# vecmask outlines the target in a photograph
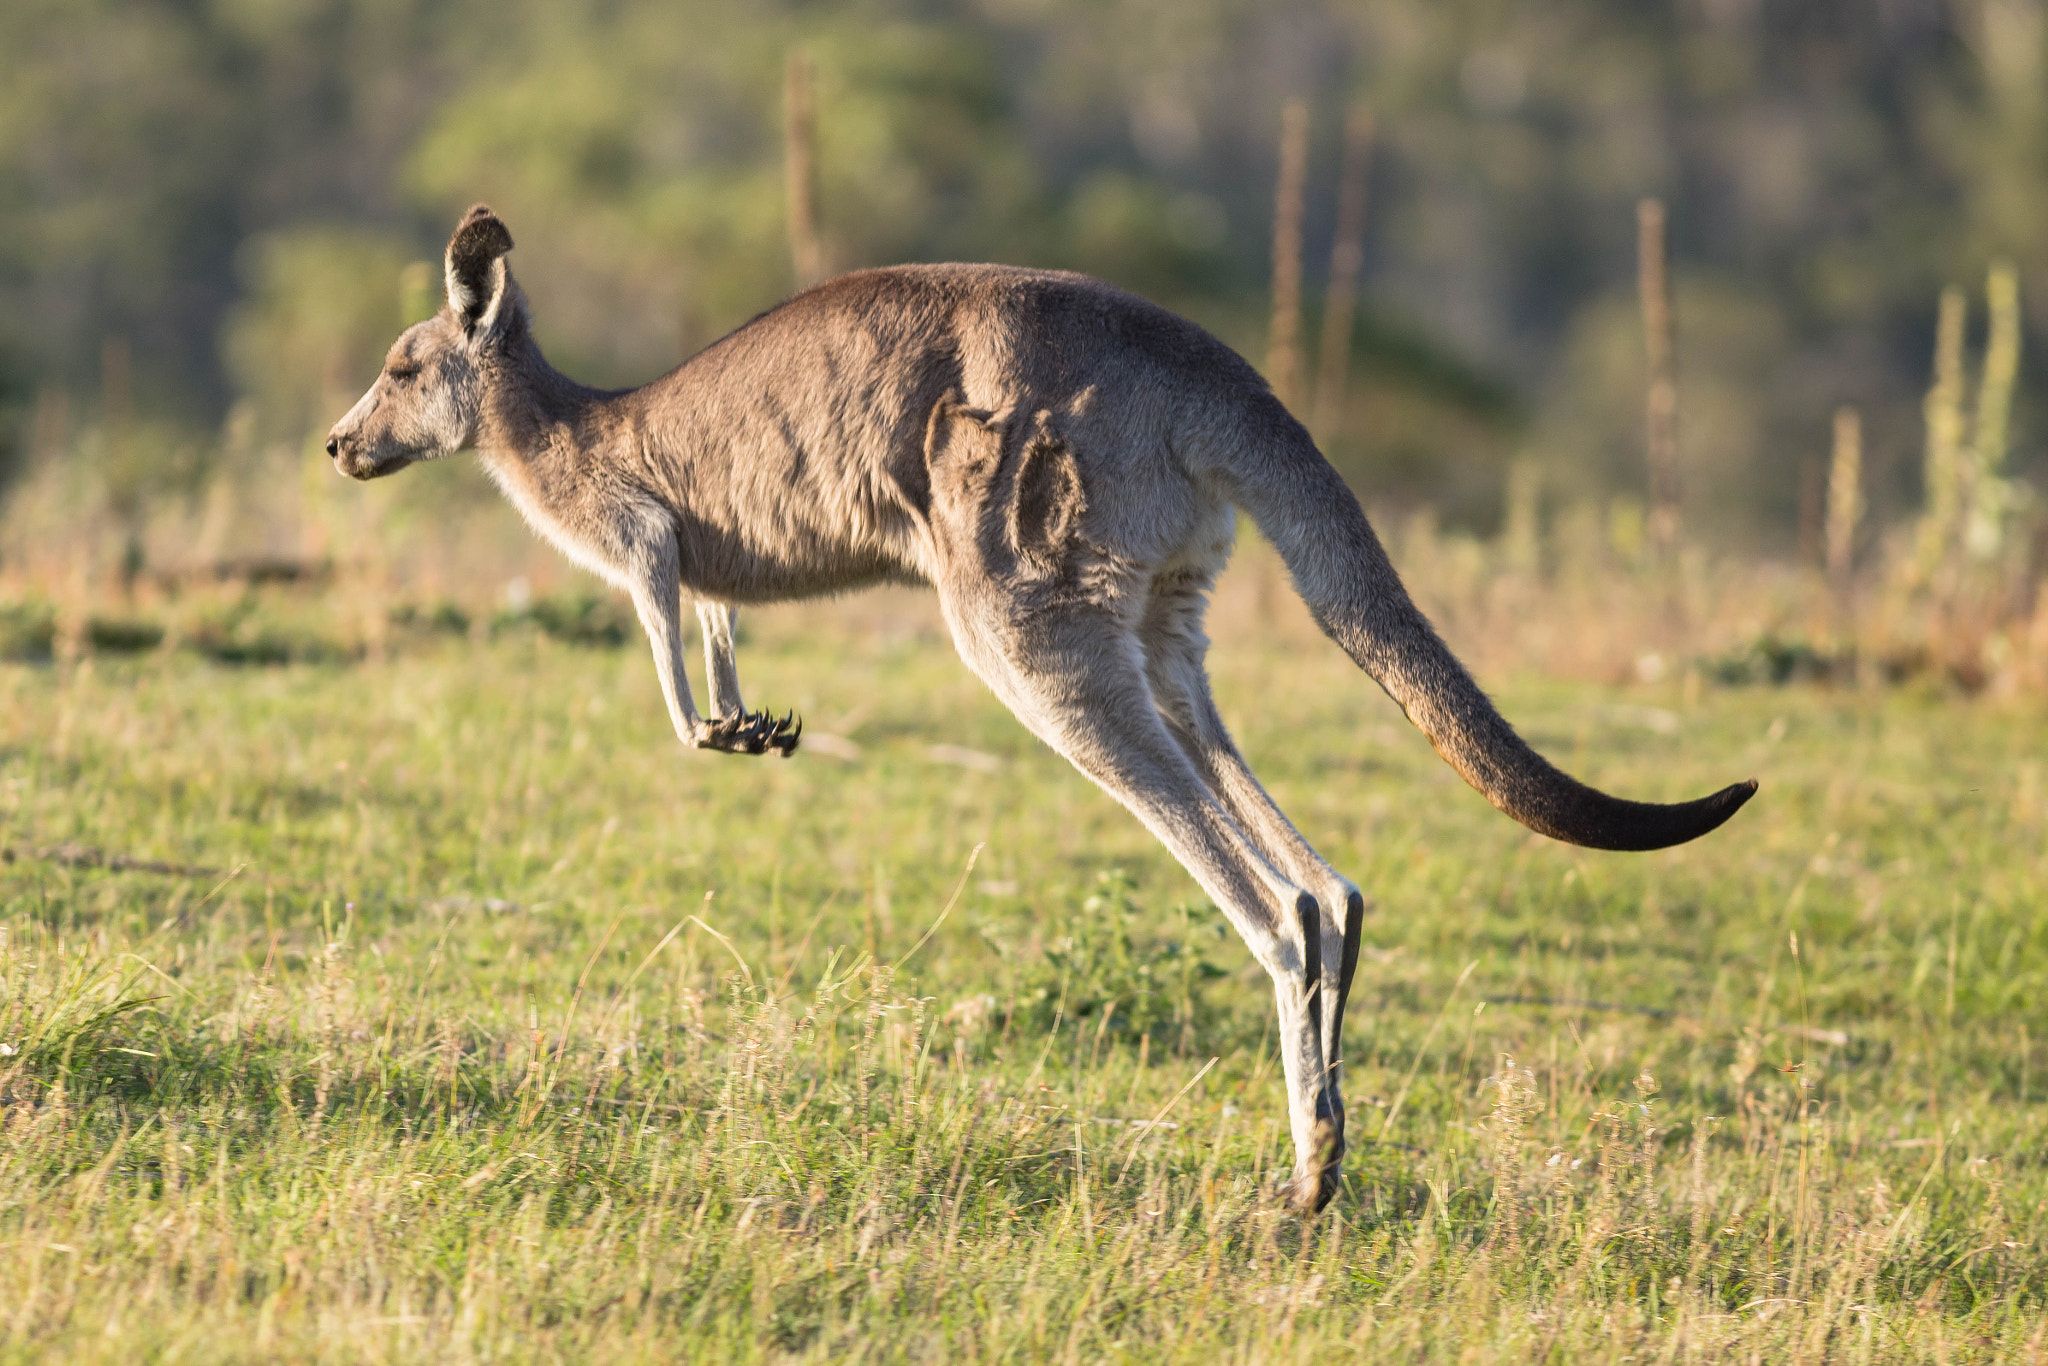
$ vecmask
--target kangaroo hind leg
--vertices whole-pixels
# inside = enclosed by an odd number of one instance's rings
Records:
[[[1163,722],[1147,680],[1140,630],[1159,545],[1201,535],[1195,497],[1181,505],[1178,529],[1153,517],[1151,548],[1116,547],[1125,524],[1103,514],[1139,495],[1114,483],[1090,485],[1078,456],[1043,411],[1021,422],[970,409],[949,395],[932,409],[927,435],[933,580],[962,657],[1032,731],[1133,812],[1221,907],[1273,981],[1296,1162],[1292,1199],[1303,1208],[1320,1208],[1336,1190],[1340,1123],[1331,1111],[1323,1049],[1322,910],[1317,898],[1263,855]],[[1171,520],[1171,504],[1150,509]]]
[[[1289,879],[1313,893],[1321,907],[1319,960],[1322,995],[1322,1047],[1327,1069],[1325,1109],[1334,1117],[1341,1156],[1344,1116],[1341,1094],[1342,1023],[1361,942],[1364,899],[1356,886],[1336,872],[1309,844],[1257,780],[1225,726],[1214,703],[1204,662],[1208,644],[1202,625],[1213,573],[1205,566],[1169,571],[1153,580],[1140,630],[1148,684],[1167,729],[1247,838]]]
[[[1108,606],[1067,603],[1037,611],[1022,610],[988,579],[964,574],[958,582],[940,584],[942,605],[963,658],[1032,731],[1135,814],[1220,906],[1274,982],[1292,1137],[1297,1159],[1291,1197],[1301,1208],[1320,1208],[1335,1191],[1338,1123],[1328,1109],[1320,982],[1318,939],[1307,936],[1322,918],[1316,898],[1288,878],[1256,849],[1165,727],[1147,686],[1136,631]]]

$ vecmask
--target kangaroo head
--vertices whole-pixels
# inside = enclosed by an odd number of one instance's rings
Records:
[[[340,472],[361,481],[388,475],[414,462],[447,456],[474,442],[482,406],[486,375],[501,344],[523,319],[525,304],[504,259],[514,244],[505,226],[486,206],[471,208],[454,231],[445,256],[446,303],[434,316],[407,329],[390,348],[378,377],[367,392],[331,430],[325,448]]]

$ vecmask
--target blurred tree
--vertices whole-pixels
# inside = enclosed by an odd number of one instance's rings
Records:
[[[550,11],[506,74],[483,76],[432,120],[407,168],[409,187],[450,219],[470,199],[489,199],[520,236],[546,243],[546,251],[516,258],[539,307],[542,331],[567,363],[616,382],[640,381],[790,292],[779,109],[786,50],[798,32],[815,63],[819,206],[826,256],[837,267],[911,259],[1001,254],[1046,218],[1012,121],[1003,117],[1001,79],[986,47],[968,30],[867,15],[798,25],[727,6],[639,3]]]
[[[237,235],[231,208],[234,176],[246,163],[247,140],[219,79],[219,55],[178,7],[27,0],[0,9],[0,369],[37,381],[62,377],[83,390],[97,374],[103,341],[122,334],[153,361],[138,377],[140,403],[202,413],[223,394],[207,346],[180,358],[175,343],[208,337],[235,291],[223,268]]]
[[[402,239],[363,229],[317,226],[277,231],[250,240],[239,255],[244,298],[229,319],[223,340],[227,370],[238,391],[254,400],[263,437],[293,442],[334,421],[364,386],[399,331],[438,307],[438,294],[407,287],[408,248]]]
[[[129,339],[136,416],[211,432],[237,392],[259,398],[266,423],[315,422],[322,387],[366,381],[380,343],[358,319],[393,308],[399,264],[436,255],[449,223],[470,201],[491,200],[511,221],[545,338],[563,365],[599,383],[644,380],[791,289],[781,165],[781,77],[794,47],[814,60],[819,221],[832,266],[971,256],[1086,269],[1184,310],[1253,354],[1261,342],[1279,111],[1288,94],[1310,98],[1305,297],[1317,299],[1333,227],[1341,108],[1363,99],[1379,114],[1349,394],[1333,456],[1375,495],[1443,503],[1448,521],[1487,526],[1498,516],[1507,458],[1527,445],[1560,495],[1643,494],[1640,345],[1622,346],[1634,275],[1633,203],[1649,194],[1667,202],[1691,518],[1720,538],[1790,538],[1800,460],[1842,402],[1862,409],[1872,504],[1901,510],[1918,500],[1919,391],[1939,288],[2013,260],[2030,320],[2048,307],[2048,26],[2042,0],[1380,0],[793,0],[738,6],[703,0],[12,0],[0,9],[0,443],[26,445],[38,394],[69,391],[77,433],[94,426],[103,342]],[[2041,478],[2037,374],[2018,374],[2008,473]]]

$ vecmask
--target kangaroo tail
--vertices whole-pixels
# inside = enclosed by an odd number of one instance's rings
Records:
[[[1697,800],[1664,806],[1611,797],[1566,775],[1533,750],[1502,717],[1409,597],[1355,498],[1298,424],[1281,412],[1282,441],[1272,440],[1272,421],[1261,422],[1266,438],[1241,445],[1221,473],[1231,495],[1278,548],[1301,594],[1321,628],[1393,698],[1452,768],[1499,809],[1533,830],[1568,843],[1606,850],[1651,850],[1676,845],[1706,834],[1726,822],[1758,789],[1753,778]]]

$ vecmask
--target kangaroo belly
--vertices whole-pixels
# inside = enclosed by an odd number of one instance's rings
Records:
[[[871,497],[841,481],[824,486],[797,476],[779,490],[761,487],[753,497],[722,501],[714,507],[684,505],[674,509],[683,580],[696,594],[731,602],[766,602],[827,595],[886,582],[919,582],[912,517],[894,497]]]
[[[680,574],[686,586],[697,596],[735,603],[760,603],[823,596],[889,582],[920,582],[918,570],[889,548],[860,537],[795,534],[759,541],[739,529],[693,524],[685,516],[680,541],[684,551]]]
[[[921,502],[896,476],[887,438],[852,422],[851,432],[797,431],[758,418],[731,428],[723,442],[701,444],[650,480],[673,518],[684,581],[696,594],[731,602],[764,602],[826,595],[890,581],[918,581],[917,531]]]

